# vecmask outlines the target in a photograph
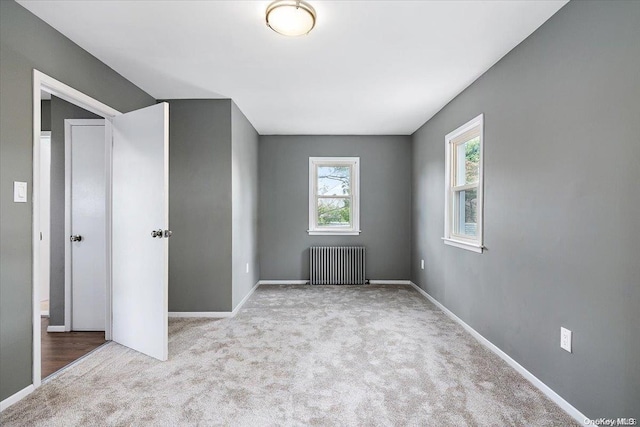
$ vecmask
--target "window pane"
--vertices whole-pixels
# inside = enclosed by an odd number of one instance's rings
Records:
[[[322,198],[317,200],[317,225],[324,227],[336,226],[341,227],[345,226],[349,227],[351,224],[350,199],[336,198]]]
[[[480,143],[480,142],[479,136],[456,146],[456,186],[474,183],[478,182],[479,176]]]
[[[467,190],[454,193],[454,211],[456,216],[454,221],[456,234],[468,236],[472,238],[477,237],[477,188]]]
[[[317,166],[317,178],[318,176],[317,187],[318,195],[350,195],[351,179],[351,170],[350,166]]]

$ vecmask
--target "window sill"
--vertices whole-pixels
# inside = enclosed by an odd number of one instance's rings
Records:
[[[450,238],[446,238],[442,238],[444,244],[471,251],[478,253],[482,253],[484,248],[481,244],[475,243],[466,242],[459,240],[455,240]]]
[[[308,234],[311,235],[358,235],[362,232],[359,230],[355,230],[357,231],[352,230],[344,231],[338,230],[332,231],[334,230],[307,230]]]

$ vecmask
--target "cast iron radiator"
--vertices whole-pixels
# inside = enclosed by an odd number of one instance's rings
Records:
[[[365,284],[365,247],[310,247],[310,285],[336,285]]]

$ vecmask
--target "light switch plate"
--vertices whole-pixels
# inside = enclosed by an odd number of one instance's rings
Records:
[[[21,182],[15,181],[14,184],[14,202],[19,203],[26,203],[27,201],[27,183],[25,182]]]
[[[570,353],[572,353],[572,331],[569,330],[563,327],[561,327],[561,348],[565,350]]]

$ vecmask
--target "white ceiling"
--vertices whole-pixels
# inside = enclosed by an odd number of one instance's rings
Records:
[[[317,27],[307,36],[289,39],[269,30],[264,23],[264,13],[269,1],[67,1],[18,0],[22,5],[157,99],[192,98],[232,98],[261,134],[410,134],[563,6],[566,1],[311,1],[318,14]]]

